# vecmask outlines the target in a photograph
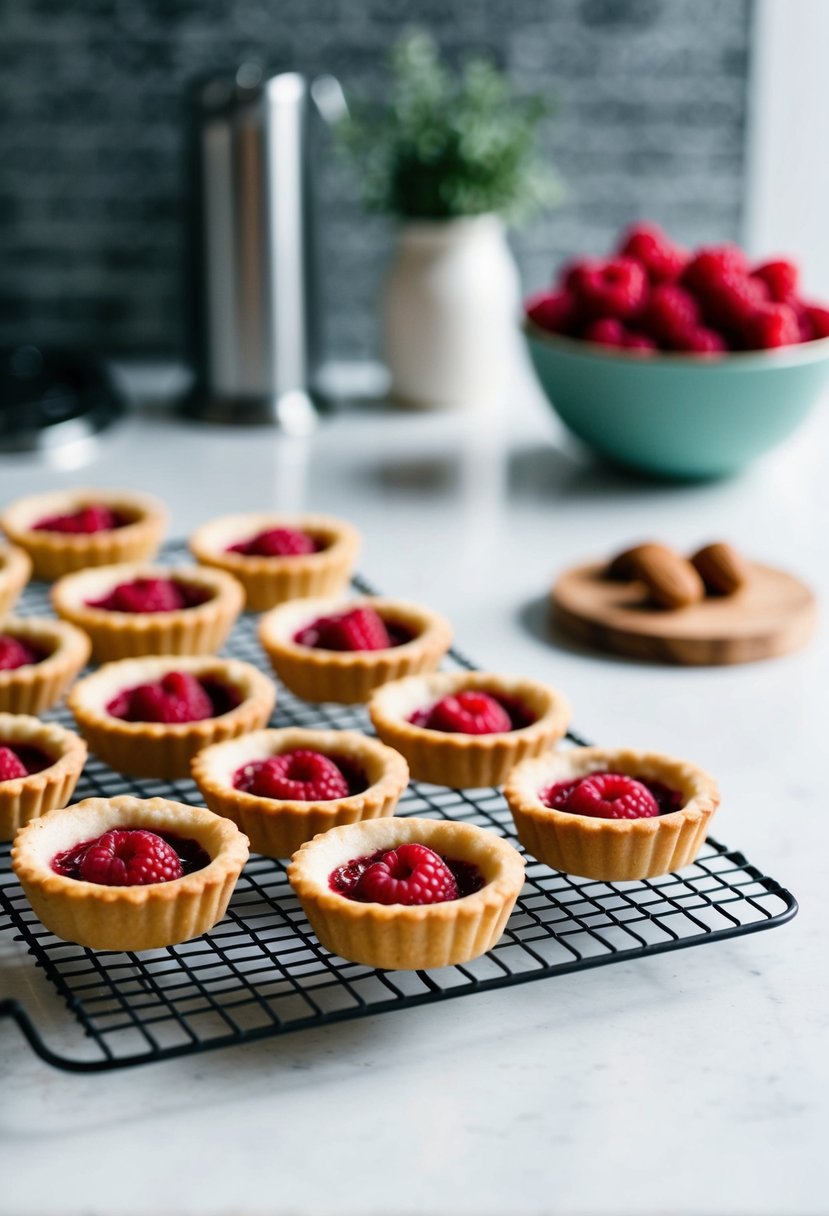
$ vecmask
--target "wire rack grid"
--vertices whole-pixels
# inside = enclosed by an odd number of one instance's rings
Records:
[[[433,971],[395,972],[376,970],[331,955],[318,943],[288,883],[283,864],[254,854],[242,873],[225,919],[204,937],[165,949],[135,953],[98,952],[58,940],[37,921],[10,868],[10,845],[0,845],[0,929],[20,939],[71,1015],[60,1027],[73,1030],[71,1047],[53,1048],[20,1001],[0,998],[0,1014],[14,1018],[34,1051],[54,1066],[73,1071],[101,1071],[155,1061],[706,943],[769,928],[789,920],[798,911],[794,896],[735,852],[709,838],[698,860],[681,872],[639,882],[607,883],[564,875],[528,857],[525,886],[499,944],[473,962]],[[434,816],[476,824],[515,841],[510,812],[499,790],[456,790],[412,783],[401,800],[397,814]],[[132,793],[198,803],[202,800],[194,783],[127,779],[92,757],[84,772],[74,798]],[[281,688],[272,725],[370,730],[364,707],[306,704]],[[246,615],[238,623],[224,652],[269,670],[256,638],[256,618]],[[34,616],[49,613],[47,588],[31,583],[17,611]],[[184,546],[171,543],[163,554],[169,563],[187,559]],[[71,726],[70,713],[61,707],[45,716]],[[471,669],[471,662],[452,651],[450,664]],[[572,732],[570,743],[585,742]],[[358,590],[371,590],[357,579]]]

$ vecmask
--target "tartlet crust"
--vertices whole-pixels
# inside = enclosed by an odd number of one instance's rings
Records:
[[[522,759],[540,754],[565,734],[570,720],[570,707],[564,696],[553,688],[535,681],[477,672],[444,672],[398,680],[377,690],[369,703],[370,717],[379,737],[406,757],[413,779],[456,788],[480,788],[502,784],[511,769]],[[513,731],[478,735],[437,731],[408,722],[409,716],[417,710],[428,707],[443,697],[471,688],[518,701],[534,714],[534,722]]]
[[[93,655],[98,662],[149,655],[189,655],[212,654],[222,646],[244,606],[244,592],[238,582],[228,573],[199,566],[167,567],[138,564],[119,564],[74,572],[63,577],[53,585],[51,596],[56,613],[85,631],[91,639]],[[176,580],[204,590],[210,597],[202,603],[188,608],[164,612],[130,613],[91,607],[86,602],[103,598],[118,585],[145,578],[163,578]]]
[[[0,632],[44,649],[47,655],[39,662],[12,669],[0,671],[0,712],[38,715],[58,702],[89,659],[91,646],[88,636],[81,630],[66,622],[45,618],[19,618],[9,617],[0,626]]]
[[[244,586],[247,611],[261,612],[292,599],[335,595],[343,589],[351,576],[361,544],[359,532],[348,522],[335,517],[313,514],[292,516],[264,513],[249,513],[224,516],[202,525],[189,539],[190,551],[199,563],[226,570]],[[251,539],[262,531],[275,528],[290,528],[303,531],[325,545],[313,554],[284,557],[270,557],[226,552],[229,545]]]
[[[259,639],[278,678],[297,696],[311,702],[357,703],[366,701],[377,687],[410,674],[434,671],[452,643],[452,627],[444,617],[425,607],[405,601],[379,597],[360,597],[352,599],[304,599],[279,606],[261,618],[259,625]],[[414,635],[409,642],[382,650],[340,652],[301,646],[292,639],[298,631],[321,617],[360,607],[372,607],[384,619],[400,625]]]
[[[50,931],[66,940],[99,950],[136,951],[164,947],[202,935],[221,919],[248,855],[247,841],[234,824],[205,810],[160,798],[142,800],[129,795],[110,799],[90,798],[33,821],[17,835],[12,852],[12,866],[37,916]],[[53,872],[51,862],[56,854],[119,826],[169,832],[197,841],[212,859],[206,867],[173,881],[136,886],[111,887],[74,879]]]
[[[31,577],[32,571],[32,562],[25,550],[19,547],[0,542],[0,623],[6,617]]]
[[[656,753],[629,749],[606,749],[591,747],[567,749],[521,763],[510,775],[503,791],[512,812],[518,838],[530,854],[556,869],[570,874],[606,881],[621,881],[648,878],[682,869],[698,856],[720,798],[717,782],[695,764]],[[552,784],[601,771],[610,771],[661,782],[682,794],[684,803],[679,810],[651,818],[631,820],[610,820],[573,814],[544,806],[538,793]]]
[[[134,776],[174,780],[189,776],[191,758],[203,747],[259,729],[266,724],[276,702],[276,690],[271,680],[252,665],[240,660],[201,656],[163,656],[120,660],[106,664],[77,683],[71,690],[67,703],[91,751],[116,771]],[[236,689],[242,697],[240,704],[222,715],[198,721],[178,724],[128,722],[114,717],[106,711],[106,706],[118,693],[147,682],[157,681],[170,671],[182,671],[198,677],[214,678]]]
[[[0,781],[0,840],[11,840],[19,828],[56,808],[64,807],[71,798],[86,761],[87,749],[85,742],[71,731],[54,723],[42,723],[37,718],[20,714],[0,713],[0,743],[36,747],[54,758],[54,763],[39,772],[11,780]]]
[[[286,728],[260,731],[204,749],[193,760],[192,775],[211,810],[233,820],[249,838],[251,851],[275,858],[290,857],[305,841],[336,826],[393,815],[400,797],[408,783],[408,768],[402,756],[378,741],[354,731],[317,730]],[[364,790],[338,799],[308,801],[271,799],[244,792],[233,787],[232,776],[242,765],[296,749],[307,749],[320,752],[334,759],[341,758],[359,766],[369,782]]]
[[[444,820],[395,817],[334,828],[301,846],[288,867],[288,878],[320,942],[329,951],[351,961],[388,969],[417,969],[441,967],[466,962],[491,949],[499,939],[524,882],[524,864],[520,855],[507,841],[479,827]],[[357,902],[329,888],[329,873],[352,859],[411,842],[422,843],[448,858],[475,863],[484,874],[485,884],[479,891],[456,900],[430,905],[408,906]]]
[[[0,527],[14,544],[25,550],[32,562],[34,577],[51,581],[67,573],[89,567],[151,560],[158,550],[167,528],[168,518],[166,509],[160,501],[145,493],[116,489],[91,488],[66,490],[27,496],[12,503],[0,514]],[[70,534],[32,530],[32,525],[47,516],[71,512],[91,504],[103,504],[130,517],[133,521],[119,528],[88,534]]]

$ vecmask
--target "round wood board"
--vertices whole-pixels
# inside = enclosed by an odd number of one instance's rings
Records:
[[[649,603],[642,583],[613,581],[604,577],[605,563],[594,563],[569,569],[560,576],[552,589],[553,619],[563,632],[590,646],[638,658],[685,665],[719,665],[753,661],[785,654],[804,646],[814,631],[817,605],[812,591],[800,580],[780,570],[754,563],[750,564],[751,575],[746,585],[730,597],[708,597],[700,603],[680,610],[665,610]]]

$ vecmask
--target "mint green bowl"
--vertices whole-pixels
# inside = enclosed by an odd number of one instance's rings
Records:
[[[615,463],[660,476],[681,479],[711,478],[732,474],[785,439],[807,415],[829,383],[829,338],[767,352],[759,351],[703,357],[674,354],[639,355],[547,333],[527,323],[525,333],[532,362],[551,405],[570,431],[596,452]]]

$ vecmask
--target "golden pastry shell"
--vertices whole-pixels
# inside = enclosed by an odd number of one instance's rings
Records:
[[[446,619],[430,609],[406,601],[377,597],[362,597],[351,599],[305,599],[278,606],[260,619],[259,638],[277,675],[290,690],[307,702],[363,703],[378,686],[412,673],[434,670],[452,643],[452,627]],[[340,652],[303,646],[293,640],[296,633],[319,618],[361,607],[370,607],[390,623],[398,624],[413,635],[408,642],[382,650]]]
[[[263,730],[206,748],[193,760],[192,775],[210,809],[233,820],[248,835],[252,851],[275,858],[288,857],[314,835],[339,825],[392,815],[408,782],[408,766],[400,755],[380,742],[354,731],[314,730],[297,728]],[[368,783],[364,790],[338,799],[308,801],[271,799],[244,792],[232,786],[233,775],[242,765],[297,749],[317,751],[336,760],[340,758],[358,766],[365,774]]]
[[[0,840],[11,840],[21,826],[69,802],[86,761],[87,749],[85,742],[71,731],[54,723],[42,723],[37,718],[21,714],[0,713],[0,744],[23,745],[38,748],[55,759],[53,763],[39,772],[0,782]]]
[[[122,660],[104,665],[72,687],[67,703],[92,752],[116,771],[135,776],[174,780],[189,776],[191,758],[203,747],[259,729],[266,724],[276,700],[276,690],[271,680],[252,665],[241,660],[201,656],[164,656]],[[226,713],[207,719],[179,724],[128,722],[114,717],[107,712],[106,705],[119,693],[144,683],[156,681],[171,671],[181,671],[202,678],[212,678],[235,688],[242,698],[240,704]]]
[[[571,874],[606,881],[622,881],[649,878],[681,869],[697,857],[720,799],[716,781],[695,764],[653,752],[589,747],[566,749],[523,762],[511,773],[503,790],[511,809],[518,837],[528,852],[555,869]],[[636,778],[660,782],[683,795],[682,809],[658,816],[632,820],[614,820],[578,815],[544,806],[538,794],[550,785],[604,771],[617,772]]]
[[[394,969],[415,969],[441,967],[466,962],[491,949],[499,939],[524,882],[524,860],[504,838],[476,826],[444,820],[396,817],[337,827],[304,844],[293,858],[286,873],[320,942],[335,955],[370,966]],[[482,871],[485,883],[481,890],[456,900],[419,906],[387,905],[350,900],[329,887],[329,876],[334,869],[354,859],[416,841],[447,857],[472,863]]]
[[[239,583],[228,573],[197,566],[170,567],[135,564],[119,564],[73,572],[57,581],[52,590],[52,603],[58,615],[83,629],[91,639],[94,658],[99,662],[149,655],[189,655],[212,654],[222,646],[243,607],[244,593]],[[168,611],[140,613],[121,612],[89,606],[88,601],[102,599],[118,585],[146,578],[171,579],[208,592],[209,598],[192,607]]]
[[[415,780],[458,788],[480,788],[502,784],[510,770],[521,760],[547,749],[565,734],[570,720],[570,707],[563,695],[553,688],[535,681],[475,671],[471,672],[444,672],[398,680],[376,691],[369,704],[370,716],[379,738],[405,756]],[[415,711],[429,707],[442,698],[466,690],[474,690],[520,702],[535,716],[529,725],[512,731],[478,735],[437,731],[411,723],[408,719]]]
[[[234,887],[248,856],[247,841],[234,824],[205,810],[160,798],[142,800],[129,795],[110,799],[90,798],[34,821],[19,833],[12,851],[12,866],[37,916],[50,931],[66,940],[99,950],[136,951],[164,947],[196,937],[212,928],[224,915]],[[196,840],[212,859],[206,867],[173,881],[135,886],[107,886],[70,878],[52,871],[51,860],[59,853],[86,840],[93,840],[112,828],[143,828]]]
[[[190,538],[189,547],[197,562],[229,571],[245,588],[247,611],[265,611],[281,603],[298,598],[331,596],[340,592],[351,576],[360,547],[360,534],[349,522],[330,516],[313,514],[293,516],[263,513],[248,513],[221,517],[201,526]],[[283,557],[272,557],[228,552],[228,546],[251,539],[263,531],[274,528],[289,528],[304,532],[323,544],[323,548],[312,554]]]
[[[32,569],[32,562],[25,550],[16,546],[0,543],[0,622],[11,609],[31,577]]]
[[[11,503],[0,515],[0,526],[12,542],[25,550],[31,559],[35,577],[51,581],[69,572],[89,567],[125,562],[143,562],[151,560],[159,548],[168,524],[167,510],[161,502],[149,495],[135,491],[91,488],[66,490],[28,496]],[[92,504],[102,504],[130,518],[132,522],[118,528],[87,534],[71,534],[34,530],[32,526],[44,517],[75,511]]]
[[[48,618],[22,618],[8,617],[0,627],[0,633],[19,639],[43,650],[46,656],[38,662],[13,669],[0,671],[0,712],[37,715],[56,704],[89,659],[91,647],[88,635],[69,623]]]

